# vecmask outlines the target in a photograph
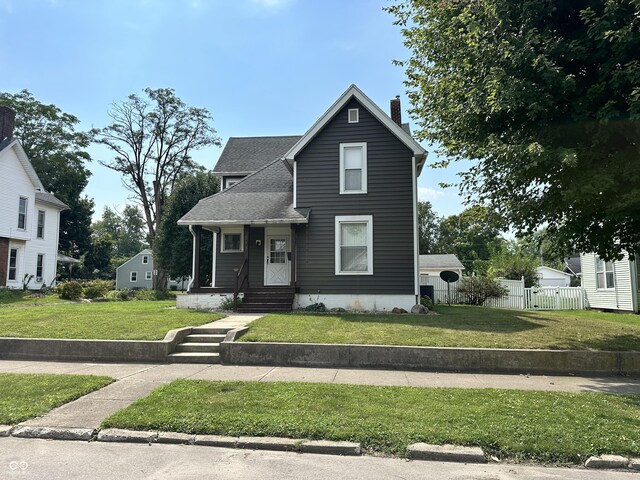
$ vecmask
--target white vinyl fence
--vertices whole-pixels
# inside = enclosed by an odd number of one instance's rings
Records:
[[[487,300],[484,306],[517,309],[546,310],[573,310],[586,309],[588,305],[583,287],[537,287],[525,288],[523,280],[516,280],[498,279],[499,283],[508,289],[508,294],[500,298]],[[447,283],[438,277],[427,275],[420,275],[420,285],[432,285],[434,289],[434,303],[445,303],[460,304],[465,303],[465,296],[457,291],[458,282],[450,283],[450,295],[447,289]]]

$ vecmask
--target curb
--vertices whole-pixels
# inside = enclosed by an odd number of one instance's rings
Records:
[[[48,427],[32,426],[22,425],[24,426],[17,426],[10,432],[13,437],[26,438],[53,439],[60,440],[74,440],[87,441],[91,440],[94,430],[89,428]]]
[[[617,455],[606,455],[594,456],[587,459],[585,463],[585,468],[598,469],[616,469],[627,468],[627,467],[635,469],[637,467],[632,467],[629,459],[625,457]]]
[[[629,464],[629,468],[633,470],[637,470],[640,471],[640,458],[631,458]]]
[[[97,436],[97,441],[104,442],[116,442],[139,443],[155,443],[158,438],[158,432],[146,431],[139,431],[119,429],[104,429],[99,432]]]
[[[484,454],[480,447],[468,447],[452,445],[435,445],[423,443],[414,443],[407,447],[407,457],[414,460],[423,460],[468,463],[487,463]]]
[[[0,437],[9,437],[14,427],[13,426],[1,425],[0,426]]]

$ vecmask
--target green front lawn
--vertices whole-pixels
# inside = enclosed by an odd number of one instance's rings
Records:
[[[640,350],[640,315],[607,313],[591,311],[529,311],[467,306],[437,306],[438,315],[346,314],[276,314],[268,315],[251,323],[249,331],[239,341],[249,342],[337,343],[451,347],[497,348],[621,350]]]
[[[69,402],[111,383],[113,379],[109,377],[84,375],[23,374],[5,373],[0,375],[0,424],[13,425],[34,417],[42,415],[56,407]]]
[[[636,456],[640,455],[640,395],[616,395],[597,393],[578,394],[486,389],[433,389],[409,387],[385,387],[300,383],[275,383],[178,380],[160,388],[104,421],[102,427],[171,431],[202,434],[264,436],[359,441],[367,450],[392,454],[404,454],[407,445],[420,441],[439,444],[477,445],[496,455],[517,460],[527,459],[546,462],[580,462],[591,454],[612,453]]]
[[[28,307],[22,306],[9,306],[0,308],[0,337],[53,338],[135,340],[162,340],[169,330],[189,326],[198,326],[222,318],[223,315],[175,308],[175,301],[131,301],[127,302],[84,303]]]

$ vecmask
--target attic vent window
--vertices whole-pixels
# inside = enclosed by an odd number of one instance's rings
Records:
[[[353,109],[348,109],[348,123],[359,123],[359,110],[360,109],[357,108]]]

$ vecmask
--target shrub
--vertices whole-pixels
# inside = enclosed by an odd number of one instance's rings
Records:
[[[155,291],[151,289],[137,289],[133,291],[133,296],[135,300],[142,300],[147,301],[152,300],[156,300],[155,293]]]
[[[433,310],[434,306],[434,304],[432,300],[429,296],[421,296],[420,299],[420,304],[426,307],[427,309],[432,310]]]
[[[7,304],[16,302],[21,299],[23,295],[23,291],[5,288],[0,288],[0,304]]]
[[[107,292],[104,296],[104,298],[113,301],[126,301],[130,300],[134,298],[135,292],[131,290],[127,289],[120,290],[112,290]]]
[[[84,295],[86,298],[93,299],[105,296],[107,292],[115,289],[115,282],[108,280],[94,280],[86,282],[82,285],[84,291]]]
[[[83,287],[79,282],[75,281],[68,281],[58,284],[55,289],[61,299],[72,300],[77,300],[83,297]]]
[[[314,303],[304,308],[305,311],[312,312],[327,312],[327,309],[324,303],[320,302],[316,303]]]
[[[234,308],[234,302],[232,294],[231,296],[227,296],[221,303],[219,308],[221,309],[219,310],[232,311]],[[238,305],[241,305],[243,299],[240,297],[238,297]]]
[[[176,285],[170,285],[170,287],[169,287],[171,291],[176,291],[178,290],[178,286]]]
[[[498,283],[495,279],[487,277],[463,277],[460,281],[457,292],[465,296],[465,303],[472,305],[482,305],[490,298],[500,298],[504,296],[508,293],[507,289]]]

